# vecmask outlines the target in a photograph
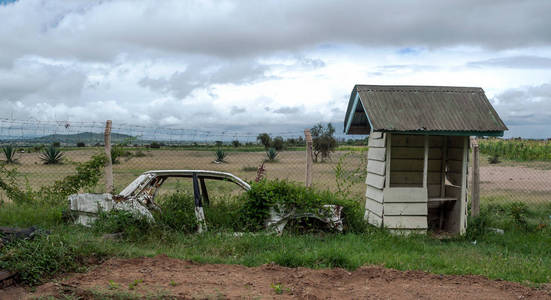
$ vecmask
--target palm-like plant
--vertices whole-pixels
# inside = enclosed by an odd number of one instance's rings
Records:
[[[63,152],[61,151],[52,144],[48,147],[43,150],[41,154],[40,158],[44,163],[45,164],[56,164],[60,163],[63,157]]]
[[[217,149],[215,153],[216,157],[215,162],[220,163],[225,162],[225,160],[224,160],[227,155],[222,149]]]
[[[268,158],[269,161],[275,161],[276,158],[278,154],[278,151],[274,148],[269,148],[266,152],[266,154]]]
[[[2,147],[2,151],[4,154],[5,158],[5,162],[9,164],[11,163],[15,163],[16,159],[15,158],[16,148],[12,145],[7,145]]]

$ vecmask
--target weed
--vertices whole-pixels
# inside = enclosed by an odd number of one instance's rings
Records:
[[[128,289],[130,290],[134,290],[138,285],[139,284],[143,282],[143,280],[139,279],[137,279],[135,280],[129,284]]]
[[[55,146],[53,144],[43,150],[41,154],[40,158],[44,163],[45,164],[57,164],[61,163],[64,153]]]
[[[256,172],[258,168],[254,166],[245,166],[241,168],[241,171],[248,172]]]
[[[284,290],[284,288],[282,284],[280,283],[276,284],[272,283],[271,286],[271,287],[274,291],[275,293],[279,295],[283,294]]]
[[[108,289],[111,290],[117,290],[119,288],[119,284],[111,280],[109,280],[108,283]]]
[[[170,286],[174,287],[178,285],[175,281],[171,280],[169,284]]]

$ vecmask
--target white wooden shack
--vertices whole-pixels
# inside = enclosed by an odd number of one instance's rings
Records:
[[[367,165],[365,215],[369,223],[400,231],[422,231],[431,230],[456,234],[462,234],[466,231],[467,221],[467,190],[469,146],[469,136],[501,136],[507,128],[491,105],[481,88],[429,86],[390,86],[356,85],[352,91],[344,123],[346,134],[356,134],[369,135],[368,166]]]

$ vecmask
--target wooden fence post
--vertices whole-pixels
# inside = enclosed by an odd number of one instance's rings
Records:
[[[305,129],[304,131],[306,144],[306,187],[310,187],[312,183],[312,175],[313,153],[313,143],[311,134],[309,129]]]
[[[473,175],[472,179],[471,210],[471,216],[474,217],[478,216],[480,212],[480,183],[479,160],[479,146],[476,137],[471,138],[471,143],[473,151],[473,171],[472,169]]]
[[[105,154],[107,158],[107,162],[105,166],[105,181],[106,193],[113,193],[113,171],[112,167],[111,148],[111,133],[112,121],[107,119],[104,135],[104,142]]]

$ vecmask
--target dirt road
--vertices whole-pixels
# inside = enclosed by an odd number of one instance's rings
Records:
[[[53,295],[61,296],[71,294],[80,296],[84,299],[94,299],[100,295],[144,295],[156,298],[163,296],[172,299],[294,299],[551,299],[551,289],[533,289],[516,283],[490,280],[480,276],[445,276],[416,271],[399,271],[376,266],[366,266],[351,272],[341,269],[329,269],[315,270],[303,268],[288,268],[269,264],[253,268],[237,265],[198,264],[162,256],[151,258],[123,259],[116,258],[111,259],[84,274],[75,274],[57,283],[51,283],[38,287],[33,294],[26,292],[21,288],[12,289],[9,297],[31,297]],[[0,291],[0,298],[8,296]]]

